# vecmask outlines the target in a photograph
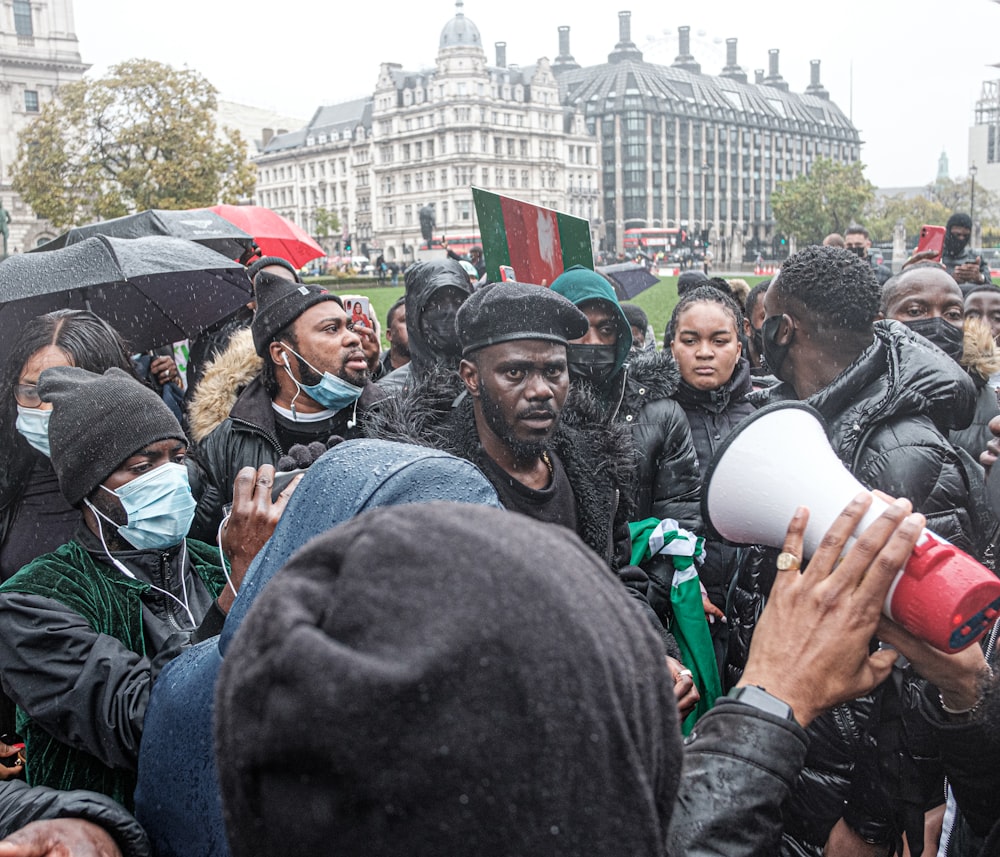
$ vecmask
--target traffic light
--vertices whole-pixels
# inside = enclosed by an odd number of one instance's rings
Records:
[[[785,236],[781,236],[780,239],[780,243],[783,247],[787,245],[787,240]]]
[[[345,239],[344,248],[344,253],[348,255],[351,254],[352,250],[351,238],[349,234]]]

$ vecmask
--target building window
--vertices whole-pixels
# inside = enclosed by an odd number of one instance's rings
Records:
[[[463,200],[456,203],[458,219],[463,222],[467,222],[471,221],[471,202]]]
[[[33,29],[31,5],[27,0],[13,0],[13,8],[15,31],[16,35],[21,36],[29,37],[33,36]]]
[[[24,95],[24,101],[25,111],[28,112],[34,113],[39,111],[38,91],[25,90]]]

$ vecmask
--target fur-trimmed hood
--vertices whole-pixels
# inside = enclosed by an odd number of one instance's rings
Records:
[[[668,349],[660,352],[650,351],[633,352],[626,367],[627,375],[626,397],[630,394],[633,388],[644,387],[648,392],[648,400],[652,401],[672,397],[678,388],[680,381],[680,370]]]
[[[196,444],[202,441],[222,422],[227,418],[241,391],[261,372],[263,361],[255,351],[251,330],[247,328],[237,332],[230,341],[228,347],[209,364],[195,391],[188,410],[188,423],[190,439]]]
[[[963,355],[960,362],[978,384],[987,380],[1000,370],[1000,350],[995,343],[990,326],[980,319],[969,318],[965,321],[964,331]]]
[[[564,465],[577,503],[578,518],[577,533],[599,555],[608,557],[609,538],[615,517],[627,519],[631,511],[631,489],[635,465],[635,457],[628,427],[609,419],[606,410],[592,392],[573,384],[550,445]],[[456,373],[438,367],[405,395],[388,399],[378,410],[365,415],[365,430],[369,437],[433,447],[474,462],[483,454],[475,423],[472,398],[464,394],[464,387]]]

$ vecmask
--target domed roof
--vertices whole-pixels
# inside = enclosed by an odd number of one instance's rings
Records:
[[[439,49],[458,47],[463,46],[482,47],[480,34],[475,24],[464,16],[462,9],[464,4],[462,0],[456,0],[456,14],[445,26],[442,31],[439,42]]]

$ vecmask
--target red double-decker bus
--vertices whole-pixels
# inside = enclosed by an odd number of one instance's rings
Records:
[[[676,228],[630,228],[625,230],[623,243],[625,252],[641,252],[651,255],[662,253],[668,254],[685,240],[686,236],[683,230]]]

